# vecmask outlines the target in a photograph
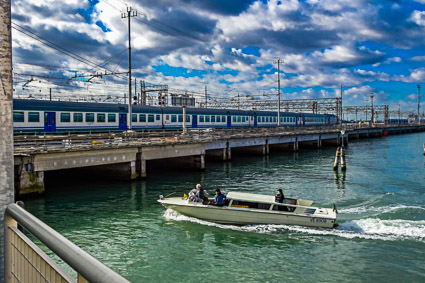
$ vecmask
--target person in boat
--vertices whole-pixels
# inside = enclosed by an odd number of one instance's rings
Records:
[[[215,206],[224,206],[226,197],[227,196],[222,193],[221,193],[220,189],[216,189],[216,194],[214,198],[215,202],[214,203]]]
[[[275,202],[282,203],[283,203],[284,199],[284,195],[282,191],[282,189],[278,189],[277,192],[277,194],[275,196]]]
[[[192,201],[199,202],[204,202],[205,199],[208,194],[205,189],[202,188],[201,184],[197,184],[195,189],[194,200]],[[193,191],[192,189],[191,193]]]

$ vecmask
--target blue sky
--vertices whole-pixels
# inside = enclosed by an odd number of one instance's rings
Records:
[[[203,90],[207,85],[211,99],[230,99],[238,94],[249,95],[259,98],[264,94],[272,95],[277,93],[277,66],[273,63],[278,57],[283,60],[280,73],[283,99],[334,97],[339,95],[339,85],[343,84],[344,96],[344,105],[365,105],[370,93],[375,93],[375,104],[389,104],[391,109],[398,109],[398,103],[406,111],[415,109],[417,101],[417,85],[425,82],[425,0],[388,1],[342,0],[265,0],[259,1],[237,0],[152,0],[134,1],[112,0],[65,1],[42,0],[13,0],[12,5],[13,22],[62,47],[97,64],[105,63],[105,69],[124,72],[127,67],[127,19],[122,19],[121,14],[129,5],[138,12],[137,18],[132,18],[132,55],[133,75],[148,82],[166,84],[177,91],[186,90],[198,93],[201,100]],[[91,73],[105,70],[87,65],[53,49],[14,29],[13,34],[13,61],[15,72],[21,74],[30,72],[52,77],[52,73],[68,77],[73,75],[72,71]],[[106,77],[87,84],[83,79],[72,83],[93,96],[100,94],[122,95],[126,90],[125,79]],[[67,90],[63,83],[50,80],[30,83],[25,91],[44,92],[43,88],[51,87],[66,96]],[[20,84],[15,83],[16,92],[24,92]],[[26,77],[16,76],[24,82]]]

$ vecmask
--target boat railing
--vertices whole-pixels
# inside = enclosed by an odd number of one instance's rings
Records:
[[[6,207],[5,214],[5,237],[4,241],[5,251],[5,282],[76,282],[76,280],[62,269],[52,258],[47,255],[25,235],[24,231],[28,231],[74,270],[77,274],[77,282],[130,282],[106,266],[27,211],[16,204],[10,204]]]

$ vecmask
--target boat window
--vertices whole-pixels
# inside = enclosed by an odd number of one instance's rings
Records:
[[[108,114],[108,122],[116,122],[116,114]]]
[[[29,112],[28,115],[28,122],[38,122],[40,121],[39,116],[39,112]]]
[[[132,122],[137,122],[137,114],[132,114]]]
[[[13,122],[24,122],[24,112],[13,112]]]
[[[106,118],[106,115],[104,114],[97,114],[97,122],[105,122]]]
[[[94,122],[94,113],[87,113],[85,114],[86,118],[86,122]]]
[[[83,122],[83,117],[82,113],[74,113],[74,122]]]
[[[146,115],[144,114],[140,114],[139,117],[139,122],[141,122],[145,123],[146,121]]]
[[[243,201],[233,200],[232,207],[236,207],[249,208],[256,209],[269,210],[271,205],[272,204],[268,204],[252,202]]]
[[[60,116],[60,121],[64,123],[70,122],[70,113],[61,113]]]
[[[149,114],[148,117],[148,122],[154,122],[155,121],[154,118],[155,118],[153,114]]]
[[[290,208],[292,208],[285,205],[280,205],[274,204],[273,209],[273,210],[278,211],[290,211]]]

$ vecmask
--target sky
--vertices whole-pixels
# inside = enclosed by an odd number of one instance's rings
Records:
[[[280,58],[281,99],[295,99],[339,97],[342,84],[344,106],[370,104],[369,94],[374,93],[374,105],[388,104],[391,110],[399,109],[417,111],[418,88],[425,80],[425,0],[390,1],[346,0],[177,0],[145,0],[141,1],[109,0],[12,0],[13,65],[15,74],[15,96],[31,93],[47,93],[46,89],[53,88],[53,92],[71,96],[79,92],[95,96],[111,94],[121,98],[128,90],[125,75],[91,78],[68,79],[75,75],[92,74],[99,72],[123,72],[127,70],[128,19],[120,16],[130,7],[137,12],[137,17],[131,17],[132,76],[153,84],[167,84],[172,92],[190,91],[196,94],[199,102],[203,99],[203,93],[206,85],[209,99],[234,99],[238,95],[260,99],[276,99],[278,74],[276,60]]]

